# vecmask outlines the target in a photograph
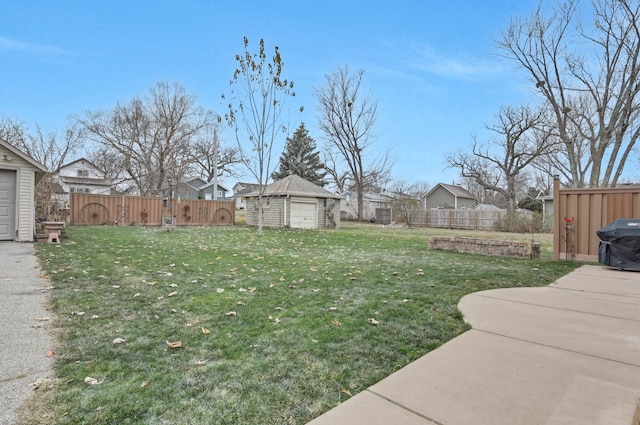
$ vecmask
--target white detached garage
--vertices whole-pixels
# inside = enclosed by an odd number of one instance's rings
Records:
[[[35,186],[46,172],[45,167],[13,146],[0,139],[0,241],[7,241],[30,242],[34,240],[35,230]]]
[[[268,227],[286,227],[302,229],[335,228],[339,225],[340,215],[339,211],[340,197],[296,175],[291,175],[266,186],[263,195],[263,226]],[[246,210],[246,224],[258,225],[258,191],[245,194]]]

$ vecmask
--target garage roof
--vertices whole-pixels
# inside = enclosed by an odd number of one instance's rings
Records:
[[[263,195],[268,196],[284,196],[288,195],[295,196],[302,196],[320,198],[340,199],[340,196],[332,193],[296,175],[290,175],[284,178],[266,186]],[[258,196],[258,191],[254,191],[245,195],[245,196],[250,197]]]

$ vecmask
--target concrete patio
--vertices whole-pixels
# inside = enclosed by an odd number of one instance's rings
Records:
[[[470,294],[461,300],[459,307],[472,329],[341,404],[313,421],[309,425],[378,424],[431,425],[534,425],[576,425],[580,424],[631,425],[640,397],[640,273],[617,270],[586,264],[547,287],[502,289]]]

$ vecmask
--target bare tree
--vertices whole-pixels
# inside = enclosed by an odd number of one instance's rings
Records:
[[[337,193],[343,193],[346,189],[350,180],[350,173],[346,170],[341,170],[338,165],[339,164],[339,160],[335,151],[326,146],[322,153],[323,154],[322,161],[324,165],[331,184],[334,186]]]
[[[391,198],[390,204],[394,212],[394,220],[405,223],[406,227],[411,227],[415,216],[421,209],[421,192],[424,188],[426,183],[409,183],[403,180],[393,180],[390,184],[386,194]]]
[[[390,165],[388,153],[368,161],[375,138],[373,131],[377,113],[377,100],[373,98],[371,91],[365,93],[361,87],[364,70],[351,74],[348,66],[345,66],[326,76],[326,83],[324,87],[314,89],[314,95],[318,101],[318,110],[320,114],[319,123],[320,128],[324,133],[330,150],[332,154],[325,156],[325,161],[329,160],[328,172],[337,183],[348,179],[352,181],[358,196],[358,221],[363,219],[363,194],[366,187],[375,185],[379,186],[381,182],[388,180]],[[335,165],[338,158],[345,163],[348,170],[348,176],[338,173]]]
[[[82,144],[84,140],[82,129],[72,123],[68,124],[61,138],[56,132],[47,133],[43,132],[40,127],[36,125],[35,132],[31,132],[27,126],[22,122],[3,117],[0,123],[0,139],[14,146],[44,166],[49,172],[37,183],[35,197],[37,202],[47,201],[51,199],[53,181],[52,176],[77,150]]]
[[[78,119],[90,139],[98,143],[114,156],[123,167],[124,179],[130,181],[142,196],[157,196],[170,177],[178,181],[186,174],[189,164],[191,142],[215,121],[215,115],[196,105],[196,96],[188,93],[184,87],[178,83],[158,82],[145,97],[137,97],[125,105],[118,103],[112,111],[99,111],[87,112],[84,118]]]
[[[218,123],[215,123],[213,128],[198,136],[192,144],[190,151],[190,161],[193,172],[204,179],[208,182],[212,182],[217,177],[221,177],[225,175],[235,175],[234,165],[241,164],[237,146],[226,146],[221,143],[218,130]]]
[[[64,135],[61,139],[56,132],[44,133],[39,126],[36,125],[35,132],[31,132],[23,122],[12,120],[4,116],[0,122],[0,139],[16,147],[43,165],[51,172],[57,171],[78,148],[82,145],[83,139],[82,129],[71,122],[64,131]]]
[[[258,182],[258,234],[263,235],[263,196],[268,178],[276,167],[273,163],[273,151],[275,143],[281,138],[285,139],[288,128],[283,122],[282,113],[286,106],[286,99],[295,96],[293,89],[294,83],[282,78],[283,63],[278,46],[274,50],[274,55],[268,60],[263,39],[260,40],[258,53],[250,53],[249,48],[249,40],[244,36],[245,53],[236,55],[237,66],[230,83],[232,87],[229,96],[222,94],[223,99],[228,99],[228,113],[224,115],[228,125],[234,129],[241,162]]]
[[[628,0],[600,0],[592,2],[591,24],[585,24],[580,21],[579,1],[571,0],[565,3],[559,3],[551,16],[545,16],[540,6],[529,19],[514,19],[498,41],[497,46],[506,57],[515,61],[528,75],[540,96],[551,106],[558,135],[564,146],[563,158],[555,163],[573,186],[615,186],[640,134],[640,126],[638,122],[640,84],[637,83],[640,72],[640,29],[637,22],[640,17],[640,3]]]
[[[503,107],[496,117],[495,123],[486,127],[498,135],[495,139],[480,143],[474,136],[470,153],[463,151],[447,154],[446,159],[450,167],[459,168],[463,177],[473,178],[484,188],[501,194],[506,200],[508,214],[514,214],[517,202],[517,186],[522,173],[536,159],[551,152],[554,147],[552,133],[546,124],[547,120],[544,109],[533,110],[527,107]]]

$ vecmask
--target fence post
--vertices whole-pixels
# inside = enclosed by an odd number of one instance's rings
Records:
[[[555,174],[553,185],[553,257],[554,261],[558,261],[560,257],[561,221],[563,216],[560,209],[560,183],[559,176]]]

